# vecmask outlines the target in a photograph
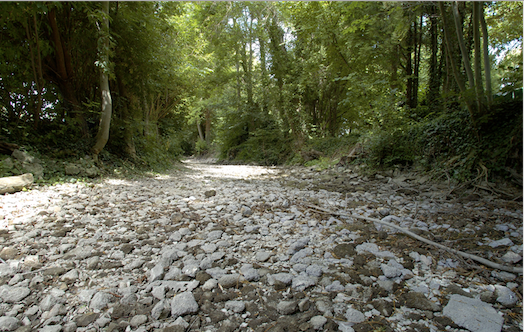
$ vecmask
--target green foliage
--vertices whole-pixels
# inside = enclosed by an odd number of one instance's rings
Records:
[[[242,161],[253,162],[264,165],[273,165],[282,164],[288,157],[290,153],[290,143],[289,139],[285,139],[279,129],[270,127],[268,128],[260,128],[250,134],[248,139],[237,147],[239,152],[236,159]]]
[[[195,148],[195,153],[198,155],[203,155],[209,152],[209,148],[207,142],[204,140],[199,139],[196,143]]]
[[[365,149],[369,150],[368,162],[373,166],[378,167],[389,167],[395,165],[412,165],[417,155],[416,148],[417,148],[412,139],[412,131],[408,128],[401,128],[403,129],[387,130],[372,132],[366,135],[364,139],[365,145],[364,143]]]
[[[308,167],[310,167],[315,166],[317,170],[324,170],[330,168],[334,166],[338,163],[339,159],[335,159],[328,157],[321,157],[318,159],[312,160],[305,163],[304,165]]]

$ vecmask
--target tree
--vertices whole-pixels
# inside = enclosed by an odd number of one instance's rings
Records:
[[[109,1],[102,2],[102,15],[103,15],[100,32],[102,41],[98,43],[101,45],[99,52],[100,52],[100,59],[98,62],[100,69],[100,88],[102,101],[101,106],[102,111],[101,112],[99,128],[95,144],[92,149],[95,159],[98,160],[98,155],[102,150],[106,144],[109,138],[109,132],[111,120],[112,108],[111,92],[109,86],[110,62],[109,56],[110,52],[110,40],[109,17]]]

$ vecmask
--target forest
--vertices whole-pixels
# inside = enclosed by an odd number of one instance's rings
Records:
[[[505,178],[522,176],[522,60],[523,2],[487,2],[323,2],[152,2],[0,2],[0,142],[18,145],[41,159],[73,160],[89,156],[102,165],[121,164],[156,169],[186,156],[215,156],[224,162],[269,165],[335,163],[359,146],[359,160],[372,168],[415,167],[464,182],[481,174]],[[15,174],[18,170],[1,168],[2,174]]]

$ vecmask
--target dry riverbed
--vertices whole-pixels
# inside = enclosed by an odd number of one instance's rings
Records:
[[[301,167],[269,167],[216,165],[187,161],[182,170],[165,175],[137,180],[107,179],[94,182],[35,187],[29,191],[0,196],[0,331],[348,331],[522,331],[522,246],[522,203],[485,190],[451,192],[448,186],[411,173],[391,172],[367,178],[351,167],[322,171]],[[437,243],[478,256],[508,267],[507,271],[487,267],[477,262],[421,242],[383,225],[350,217],[352,213],[393,223]]]

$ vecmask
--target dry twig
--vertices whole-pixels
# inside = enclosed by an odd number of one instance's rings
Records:
[[[450,248],[438,243],[431,241],[416,234],[406,229],[391,223],[383,221],[378,219],[352,214],[340,213],[328,210],[314,205],[306,204],[307,207],[312,208],[329,213],[333,215],[345,216],[377,223],[393,228],[413,238],[425,243],[475,261],[495,269],[497,269],[509,272],[523,274],[523,267],[511,267],[499,264],[488,260],[481,257]]]

